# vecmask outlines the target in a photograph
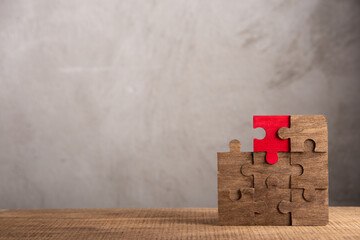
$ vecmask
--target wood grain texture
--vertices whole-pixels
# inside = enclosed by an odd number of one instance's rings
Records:
[[[241,170],[244,175],[253,176],[255,191],[255,201],[265,201],[266,207],[264,213],[257,216],[257,224],[262,225],[291,225],[290,213],[281,213],[278,209],[278,204],[283,200],[290,201],[290,176],[302,174],[302,167],[299,165],[291,165],[290,158],[290,153],[280,152],[278,154],[278,162],[275,164],[268,164],[265,159],[266,153],[264,152],[255,152],[254,154],[253,164],[244,164]]]
[[[266,208],[266,204],[262,201],[255,201],[254,196],[255,192],[255,188],[243,188],[239,189],[240,193],[240,198],[235,200],[230,198],[230,194],[229,190],[218,190],[218,201],[219,223],[221,225],[257,225],[257,215],[263,215]]]
[[[240,172],[242,165],[247,164],[251,164],[253,156],[251,152],[241,152],[241,143],[236,139],[229,142],[230,152],[218,152],[218,189],[228,189],[232,190],[232,192],[237,190],[241,188],[249,188],[253,187],[253,181],[251,176],[245,176]]]
[[[281,213],[278,208],[278,204],[283,200],[290,201],[291,192],[291,188],[282,188],[283,184],[282,183],[283,178],[276,175],[272,175],[267,178],[266,183],[267,188],[263,188],[255,189],[255,201],[261,201],[265,202],[266,206],[265,211],[261,214],[257,216],[257,225],[270,225],[277,226],[286,225],[291,225],[290,213]]]
[[[315,152],[328,152],[328,139],[327,122],[325,116],[319,115],[290,115],[290,128],[279,128],[278,133],[279,138],[284,139],[290,138],[290,152],[304,152],[304,143],[308,138],[314,141],[316,145],[315,148]]]
[[[264,152],[253,152],[253,164],[246,164],[242,166],[241,171],[243,175],[248,176],[253,176],[254,184],[255,189],[262,189],[267,188],[266,183],[266,179],[271,175],[275,175],[279,178],[281,178],[280,185],[277,187],[286,188],[290,188],[290,175],[300,175],[302,172],[302,167],[299,165],[291,165],[290,160],[290,153],[286,152],[278,152],[278,162],[275,164],[268,164],[265,159],[266,153]]]
[[[278,162],[275,164],[268,164],[265,159],[266,153],[264,152],[254,152],[254,160],[253,164],[244,164],[241,170],[244,175],[253,176],[255,191],[255,201],[264,201],[266,205],[266,208],[263,214],[258,215],[257,224],[262,225],[272,225],[276,226],[283,225],[291,225],[290,213],[281,213],[278,208],[278,204],[283,200],[290,201],[290,176],[295,175],[300,175],[302,172],[302,167],[299,165],[291,165],[290,160],[290,153],[282,152],[278,152]]]
[[[328,189],[328,158],[327,153],[322,153],[314,152],[315,143],[311,140],[307,140],[305,143],[305,151],[301,153],[291,153],[291,164],[300,164],[303,169],[303,173],[298,176],[291,176],[291,188],[303,188],[304,192],[303,196],[307,201],[311,201],[315,199],[315,189]],[[327,202],[327,195],[326,200]]]
[[[279,210],[284,213],[288,213],[291,212],[291,221],[292,225],[297,226],[303,226],[326,225],[328,222],[328,193],[327,189],[323,190],[315,190],[316,196],[312,201],[306,201],[303,196],[305,190],[301,189],[291,189],[291,202],[285,201],[281,201],[279,204]]]
[[[19,240],[23,239],[34,240],[43,240],[54,239],[58,240],[101,239],[215,239],[320,239],[360,239],[360,207],[330,207],[329,225],[323,226],[310,227],[304,226],[293,226],[289,227],[279,226],[219,226],[217,208],[185,209],[78,209],[56,210],[0,210],[0,240]]]

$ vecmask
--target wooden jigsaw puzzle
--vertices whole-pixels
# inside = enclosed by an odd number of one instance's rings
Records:
[[[233,139],[230,143],[230,152],[218,152],[218,205],[219,221],[221,225],[326,225],[328,221],[328,148],[327,122],[325,117],[320,115],[293,115],[289,116],[254,116],[254,128],[262,127],[267,132],[263,140],[254,139],[254,152],[241,152],[241,142]]]

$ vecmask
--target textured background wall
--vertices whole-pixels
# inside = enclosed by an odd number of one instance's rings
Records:
[[[46,1],[28,1],[0,0],[0,208],[142,207],[217,207],[217,151],[228,151],[228,141],[236,137],[243,142],[243,150],[252,151],[252,140],[257,132],[252,127],[252,114],[326,114],[329,124],[330,204],[335,205],[360,205],[360,153],[359,149],[360,137],[360,1],[287,1],[220,1]]]

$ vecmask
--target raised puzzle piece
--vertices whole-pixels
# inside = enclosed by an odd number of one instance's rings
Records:
[[[253,181],[251,176],[244,176],[240,170],[243,164],[252,164],[253,152],[241,152],[241,142],[235,139],[229,142],[230,152],[218,152],[218,189],[224,189],[237,190],[240,188],[253,188]]]
[[[240,188],[241,195],[239,200],[231,200],[229,190],[218,190],[219,200],[218,198],[218,203],[219,221],[221,225],[257,225],[257,221],[258,215],[263,214],[266,208],[266,204],[262,201],[254,201],[254,188]]]
[[[289,147],[289,141],[280,139],[277,134],[278,130],[283,127],[288,128],[290,123],[290,116],[253,116],[253,128],[262,128],[266,131],[266,135],[264,139],[258,140],[260,139],[254,139],[254,152],[266,152],[266,161],[270,164],[274,164],[278,161],[278,157],[277,152],[289,152],[290,148]]]
[[[291,224],[297,226],[302,225],[306,226],[307,225],[311,226],[316,225],[326,225],[328,222],[328,203],[327,198],[328,194],[327,190],[316,190],[316,198],[312,201],[306,201],[303,197],[303,189],[291,189],[291,202],[284,200],[280,202],[278,207],[281,213],[291,213]]]
[[[300,153],[291,153],[291,164],[300,164],[303,169],[303,173],[299,176],[291,176],[291,188],[304,188],[304,198],[308,201],[314,200],[315,196],[315,189],[328,189],[328,160],[327,153],[320,153],[314,152],[315,143],[311,140],[307,140],[304,145],[304,152]]]
[[[327,122],[325,117],[321,115],[291,115],[290,118],[290,128],[286,127],[278,129],[278,135],[280,139],[290,139],[290,148],[291,152],[304,152],[304,142],[308,139],[312,139],[315,143],[315,152],[328,152],[328,143]]]

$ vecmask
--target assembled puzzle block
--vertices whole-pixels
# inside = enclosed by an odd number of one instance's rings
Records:
[[[321,115],[307,115],[309,116],[301,115],[291,115],[290,118],[290,128],[285,127],[279,129],[278,134],[279,138],[284,139],[290,139],[290,146],[291,152],[304,152],[304,142],[308,139],[312,139],[315,143],[315,152],[328,152],[328,141],[327,122],[325,117]]]
[[[262,128],[266,131],[266,135],[264,139],[258,140],[260,139],[254,139],[254,152],[266,152],[266,161],[270,164],[274,164],[278,161],[278,157],[277,152],[289,152],[289,141],[280,139],[277,134],[279,128],[283,127],[288,128],[290,124],[290,116],[253,116],[253,128]]]
[[[254,139],[254,152],[241,152],[241,143],[237,140],[231,140],[230,145],[230,152],[224,152],[218,153],[218,208],[220,225],[325,225],[328,221],[328,174],[327,125],[325,116],[254,116],[254,128],[263,127],[266,131],[266,137],[262,140]]]
[[[239,189],[240,193],[240,199],[236,200],[231,199],[230,196],[229,190],[218,190],[219,199],[218,200],[218,204],[219,220],[221,225],[257,225],[257,215],[263,214],[266,208],[266,204],[262,201],[254,201],[254,188],[243,188]]]

